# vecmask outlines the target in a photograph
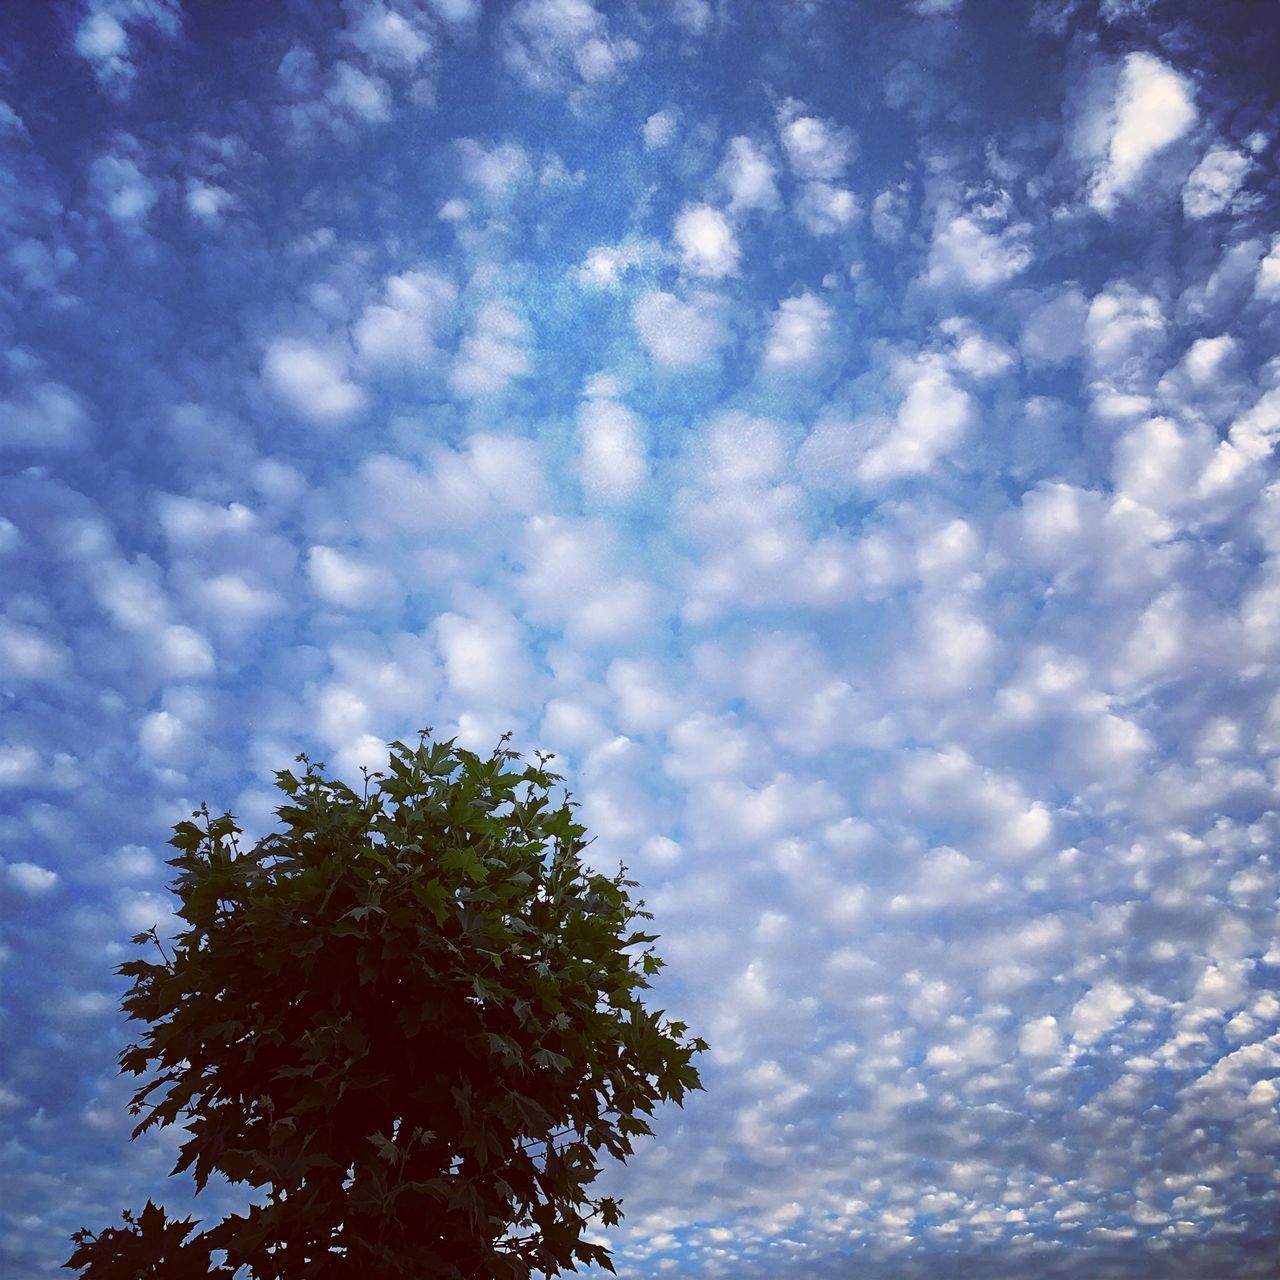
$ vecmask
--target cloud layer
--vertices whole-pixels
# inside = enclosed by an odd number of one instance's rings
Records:
[[[1202,1277],[1271,1275],[1280,1191],[1280,941],[1276,937],[1280,655],[1280,237],[1273,148],[1280,133],[1263,14],[1132,3],[1042,0],[1020,15],[938,0],[843,9],[794,3],[594,5],[587,0],[353,0],[258,20],[166,0],[92,0],[11,20],[15,53],[0,69],[2,351],[0,877],[4,890],[4,1275],[58,1275],[70,1232],[153,1197],[181,1209],[191,1189],[167,1183],[172,1136],[128,1143],[114,969],[139,929],[172,929],[164,863],[167,828],[205,798],[262,835],[273,821],[269,775],[304,749],[349,776],[424,724],[482,750],[512,728],[518,747],[557,751],[605,869],[624,861],[641,884],[670,962],[655,996],[710,1041],[704,1094],[657,1120],[658,1139],[605,1177],[627,1214],[608,1239],[624,1277]]]

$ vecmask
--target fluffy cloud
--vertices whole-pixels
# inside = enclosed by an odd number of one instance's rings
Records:
[[[1028,224],[1009,221],[1011,209],[1006,195],[998,194],[990,199],[973,201],[962,212],[942,207],[935,225],[927,269],[927,281],[932,287],[984,290],[1005,282],[1024,272],[1033,260]]]
[[[675,369],[703,364],[726,339],[718,300],[711,293],[695,292],[687,302],[668,292],[656,291],[642,296],[633,307],[633,321],[642,343],[658,363]]]
[[[832,326],[832,312],[830,307],[814,294],[804,293],[797,297],[783,300],[776,311],[765,345],[763,359],[766,368],[776,370],[813,363],[824,355],[828,336]]]
[[[675,219],[674,234],[684,267],[695,275],[714,279],[736,274],[739,266],[740,251],[728,220],[719,210],[703,203],[685,207]]]
[[[1113,108],[1113,120],[1104,160],[1093,175],[1088,203],[1099,212],[1110,216],[1115,210],[1119,201],[1135,190],[1145,171],[1157,156],[1184,135],[1198,119],[1190,86],[1184,78],[1151,54],[1139,51],[1127,54],[1122,65]]]
[[[336,347],[322,348],[303,340],[280,338],[271,343],[264,356],[262,366],[263,377],[269,389],[297,413],[319,424],[335,424],[348,419],[365,405],[365,393],[348,376],[346,354]]]
[[[519,340],[525,336],[525,325],[507,304],[495,301],[483,305],[473,320],[471,330],[463,341],[449,375],[450,386],[457,395],[469,398],[497,395],[513,380],[529,372],[529,359]]]
[[[729,196],[729,208],[731,212],[753,209],[772,210],[778,206],[780,199],[775,179],[775,169],[768,157],[750,138],[740,136],[731,139],[717,176]]]
[[[384,286],[383,301],[367,306],[354,326],[353,333],[356,350],[361,359],[373,363],[402,363],[423,361],[433,354],[437,334],[447,323],[457,292],[449,281],[429,271],[411,271],[387,278]]]
[[[1203,218],[1232,209],[1241,186],[1253,164],[1249,157],[1229,147],[1216,147],[1207,152],[1189,175],[1182,191],[1183,210],[1189,218]]]
[[[823,118],[807,114],[803,104],[789,98],[778,110],[778,128],[783,147],[793,173],[801,179],[828,180],[837,178],[843,174],[853,154],[853,135],[850,129]]]
[[[648,471],[639,421],[626,407],[605,396],[593,396],[584,405],[578,417],[582,434],[581,475],[584,490],[595,499],[608,502],[622,501],[633,494],[646,478]]]
[[[611,34],[606,18],[587,0],[519,0],[505,18],[504,58],[508,67],[534,88],[554,88],[568,81],[590,85],[614,79],[641,52],[637,43],[628,37]]]
[[[77,54],[88,62],[100,87],[111,96],[124,97],[130,92],[137,75],[130,30],[136,33],[153,31],[172,39],[181,31],[182,11],[176,0],[90,0],[75,30],[73,45]]]

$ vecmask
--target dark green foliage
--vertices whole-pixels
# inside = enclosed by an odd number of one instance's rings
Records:
[[[587,1195],[603,1153],[624,1159],[657,1102],[701,1087],[691,1058],[706,1046],[640,1003],[640,993],[659,966],[627,879],[589,873],[579,861],[585,835],[566,800],[553,806],[548,792],[560,777],[501,748],[487,759],[424,735],[416,748],[394,742],[388,773],[369,776],[363,797],[306,761],[302,776],[279,772],[281,830],[243,853],[233,817],[200,813],[174,828],[182,931],[170,960],[133,960],[119,969],[134,980],[122,1007],[150,1029],[121,1055],[122,1070],[150,1078],[133,1097],[136,1132],[181,1121],[191,1132],[173,1172],[191,1170],[199,1188],[215,1173],[261,1190],[262,1203],[189,1239],[194,1222],[169,1222],[155,1205],[98,1236],[82,1231],[68,1266],[95,1280],[247,1274],[258,1280],[346,1277],[510,1280],[609,1262],[608,1251],[583,1237],[592,1218],[611,1226],[621,1214],[616,1201]]]

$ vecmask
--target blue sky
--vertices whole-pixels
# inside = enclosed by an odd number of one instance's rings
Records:
[[[4,1276],[56,1275],[70,1232],[155,1197],[180,1210],[190,1190],[166,1181],[177,1137],[129,1143],[114,969],[141,928],[172,928],[163,861],[168,828],[202,800],[270,830],[269,774],[305,749],[348,777],[423,724],[482,749],[512,728],[517,746],[557,751],[605,869],[624,861],[641,884],[670,963],[655,995],[709,1041],[703,1094],[660,1118],[657,1140],[604,1177],[628,1215],[608,1237],[625,1278],[1239,1277],[1273,1275],[1280,1196],[1280,1030],[1276,783],[1280,775],[1280,353],[1277,26],[1264,5],[1202,6],[1188,0],[832,1],[351,0],[280,4],[73,0],[12,5],[0,19],[0,696],[0,883],[3,887]]]

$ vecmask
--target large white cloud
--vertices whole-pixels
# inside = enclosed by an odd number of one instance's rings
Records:
[[[1186,79],[1152,54],[1138,51],[1127,54],[1122,64],[1113,107],[1113,118],[1103,160],[1093,175],[1089,196],[1090,205],[1102,214],[1112,215],[1121,200],[1136,189],[1145,172],[1159,154],[1184,135],[1196,121],[1197,113],[1191,88]]]

